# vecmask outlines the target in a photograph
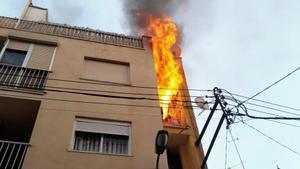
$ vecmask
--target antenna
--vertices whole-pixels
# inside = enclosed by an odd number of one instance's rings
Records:
[[[203,99],[203,97],[196,97],[195,100],[196,103],[198,107],[199,107],[204,110],[208,110],[209,109],[208,102]]]
[[[204,111],[209,109],[208,102],[203,99],[203,97],[196,97],[195,100],[196,105],[203,110],[197,115],[200,116]]]

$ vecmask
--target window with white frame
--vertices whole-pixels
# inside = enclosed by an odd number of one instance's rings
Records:
[[[0,61],[2,63],[12,65],[18,66],[22,66],[23,63],[25,59],[27,52],[27,51],[16,50],[10,49],[6,49]]]
[[[100,120],[96,120],[81,118],[76,118],[76,124],[74,136],[74,142],[73,149],[77,151],[88,152],[94,152],[112,154],[123,154],[127,155],[130,154],[130,139],[131,127],[130,123],[118,122],[113,122]]]

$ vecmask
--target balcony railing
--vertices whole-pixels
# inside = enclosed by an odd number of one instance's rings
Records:
[[[0,86],[3,86],[17,88],[22,88],[34,90],[43,90],[45,86],[48,75],[49,72],[45,70],[34,69],[16,66],[4,64],[0,63]]]
[[[17,18],[12,18],[0,16],[0,27],[20,30],[25,31],[45,34],[71,38],[86,40],[96,42],[121,46],[133,48],[144,49],[143,40],[141,37],[129,36],[118,34],[100,31],[87,28],[78,27],[61,24],[45,22],[38,22],[32,21],[22,20],[17,28],[14,28],[17,22]]]
[[[29,145],[28,143],[16,142],[0,140],[0,168],[3,169],[20,169],[22,165],[27,149]]]

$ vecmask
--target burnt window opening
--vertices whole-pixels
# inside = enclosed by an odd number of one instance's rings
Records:
[[[182,169],[181,157],[180,156],[179,151],[178,149],[174,150],[167,149],[167,156],[169,169]]]

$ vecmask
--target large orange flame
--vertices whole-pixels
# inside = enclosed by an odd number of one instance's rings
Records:
[[[149,23],[147,27],[147,31],[151,34],[152,38],[152,44],[155,67],[157,77],[158,89],[160,101],[160,105],[163,111],[163,119],[167,122],[179,125],[185,123],[184,114],[184,108],[182,96],[180,89],[184,81],[183,75],[180,70],[180,66],[176,59],[178,59],[180,55],[180,49],[178,39],[179,33],[176,25],[170,17],[155,17],[150,15],[149,19]]]

